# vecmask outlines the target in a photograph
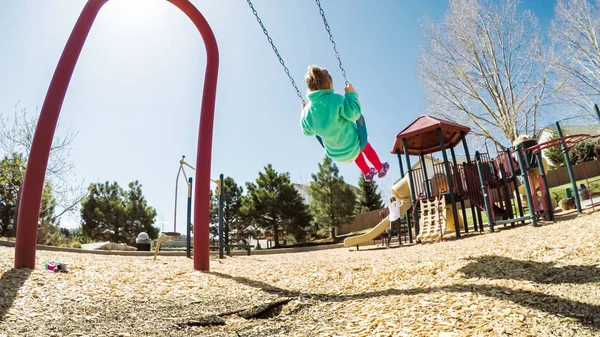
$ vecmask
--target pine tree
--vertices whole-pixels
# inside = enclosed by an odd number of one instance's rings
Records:
[[[4,157],[0,163],[0,235],[10,236],[12,234],[8,227],[16,229],[15,217],[17,213],[17,199],[18,193],[22,186],[25,168],[25,163],[23,157],[17,154],[12,154],[11,157]]]
[[[378,210],[384,207],[381,194],[378,191],[378,187],[376,181],[366,181],[362,174],[359,179],[359,193],[356,204],[354,209],[354,213],[357,214],[364,213],[369,211]]]
[[[274,170],[270,163],[264,168],[264,172],[259,172],[259,176],[254,183],[246,183],[247,194],[242,199],[242,211],[243,217],[248,224],[263,231],[272,233],[275,243],[275,247],[280,246],[280,240],[283,234],[292,234],[297,242],[303,241],[306,237],[306,232],[310,225],[311,219],[309,212],[300,195],[293,186],[289,177],[289,173],[279,173]]]
[[[237,185],[233,178],[227,176],[223,181],[223,232],[224,244],[229,245],[230,241],[246,243],[249,235],[246,223],[242,218],[241,207],[243,188]],[[218,196],[215,192],[216,198],[216,213],[218,214]],[[217,217],[217,231],[218,229],[218,216]]]
[[[114,242],[124,242],[132,245],[140,231],[146,232],[153,239],[157,237],[159,230],[153,226],[156,215],[155,208],[149,207],[142,193],[141,186],[137,181],[129,184],[129,190],[125,191],[116,182],[112,183],[107,182],[98,184],[90,184],[87,197],[83,199],[81,208],[82,234],[87,237],[97,240],[108,240]]]
[[[310,185],[310,194],[312,198],[312,202],[310,206],[310,210],[314,218],[315,222],[329,230],[331,238],[335,238],[335,228],[340,226],[350,221],[353,214],[353,210],[356,202],[356,196],[349,186],[344,182],[343,177],[339,176],[339,170],[337,166],[329,157],[325,156],[322,164],[319,164],[319,169],[318,173],[312,175],[313,180]]]
[[[596,150],[595,142],[587,140],[576,144],[569,152],[569,160],[572,165],[592,160],[597,157]],[[562,150],[562,148],[559,144],[558,146],[554,146],[545,150],[545,156],[549,159],[550,163],[554,168],[563,167],[566,165],[564,160],[564,156]],[[551,139],[558,139],[557,132],[553,130]]]
[[[213,239],[214,240],[218,240],[218,222],[219,200],[216,191],[210,190],[210,203],[209,210],[210,208],[209,232]]]
[[[570,161],[572,165],[589,161],[596,159],[597,156],[595,142],[587,140],[577,144],[569,153],[570,157]]]
[[[555,146],[544,150],[546,156],[550,162],[551,165],[556,168],[565,166],[564,157],[562,152],[562,148],[559,146]],[[553,130],[552,133],[551,139],[555,139],[559,136],[557,136],[557,132]]]
[[[18,212],[18,199],[23,183],[25,172],[26,163],[23,155],[14,152],[11,156],[5,156],[0,162],[0,235],[10,236],[16,233],[16,229]],[[42,241],[47,233],[54,229],[58,219],[55,213],[57,202],[54,196],[53,185],[48,181],[43,184],[42,197],[40,205],[39,220],[44,230],[38,233]],[[12,226],[12,230],[8,229]]]
[[[127,219],[124,231],[135,238],[140,232],[146,232],[150,237],[155,238],[158,234],[158,228],[154,227],[154,224],[157,213],[155,209],[149,206],[142,192],[142,185],[137,181],[128,183],[129,190],[125,192],[125,198],[124,202],[126,215]]]

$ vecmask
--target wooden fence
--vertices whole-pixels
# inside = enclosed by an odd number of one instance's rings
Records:
[[[383,210],[386,217],[390,211],[386,208],[382,209],[376,210],[356,215],[351,224],[347,224],[342,226],[337,229],[337,235],[347,234],[350,233],[372,228],[376,226],[379,222],[379,212]]]
[[[576,180],[581,180],[585,179],[584,168],[587,172],[587,177],[590,178],[595,177],[600,175],[600,166],[596,160],[586,162],[582,163],[572,166],[574,175]],[[560,168],[549,170],[547,173],[547,177],[548,185],[550,188],[566,184],[570,182],[566,166]]]

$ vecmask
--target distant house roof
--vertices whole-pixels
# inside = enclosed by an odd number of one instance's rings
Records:
[[[424,158],[426,161],[430,161],[434,164],[438,164],[443,162],[435,157],[433,158],[429,156],[424,156]],[[416,169],[421,167],[421,161],[419,160],[417,160],[415,164],[412,165],[412,169]]]
[[[409,155],[415,155],[435,153],[441,151],[441,145],[437,130],[441,129],[444,140],[444,144],[445,148],[453,147],[461,141],[461,133],[467,134],[470,132],[470,128],[466,126],[425,115],[422,115],[397,135],[396,140],[392,149],[391,153],[396,154],[404,154],[403,138],[407,144],[407,151]]]
[[[600,125],[566,125],[561,127],[564,136],[580,134],[584,134],[595,135],[600,134]],[[553,132],[557,129],[554,127],[545,127],[547,128],[542,128],[538,134],[538,141],[541,137],[545,131],[549,132]]]
[[[467,160],[466,156],[456,156],[456,160],[459,165],[467,162]],[[473,158],[472,159],[473,161]]]
[[[430,156],[424,156],[425,159],[430,161],[434,164],[438,164],[443,163],[443,160],[435,157],[431,158]],[[468,159],[464,156],[456,156],[457,165],[458,164],[466,163]],[[415,164],[412,165],[412,168],[415,169],[420,167],[420,160],[417,160]],[[451,163],[452,162],[452,158],[449,154],[448,159]]]
[[[301,184],[295,183],[293,184],[296,189],[296,190],[304,192],[308,194],[309,192],[310,185],[308,184]]]

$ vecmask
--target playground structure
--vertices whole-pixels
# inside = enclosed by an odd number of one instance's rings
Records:
[[[453,230],[460,236],[460,228],[466,228],[466,216],[463,199],[458,199],[464,179],[456,180],[462,172],[458,172],[454,148],[462,140],[467,154],[469,149],[464,142],[464,136],[471,130],[467,127],[428,116],[421,116],[396,136],[396,140],[392,152],[398,156],[402,179],[392,186],[392,193],[399,200],[404,201],[401,213],[407,221],[409,241],[413,242],[411,223],[411,213],[414,225],[414,231],[417,241],[439,235],[441,239],[446,231]],[[381,223],[370,232],[363,235],[364,241],[355,237],[346,239],[344,243],[346,247],[357,245],[363,242],[369,237],[378,235],[385,229]],[[438,164],[433,164],[433,172],[428,172],[425,156],[442,150],[444,161]],[[409,155],[415,155],[420,158],[421,168],[412,169]],[[450,147],[454,164],[451,169],[445,149]],[[402,161],[402,154],[404,154],[407,162],[408,171],[405,176]],[[420,225],[427,226],[427,233],[421,236]],[[458,214],[457,201],[461,203],[463,215]],[[425,217],[420,217],[417,213],[419,208]],[[450,202],[446,202],[446,197],[450,197]],[[439,204],[444,206],[438,209]]]
[[[186,237],[186,249],[187,257],[191,259],[191,234],[193,225],[191,220],[192,206],[192,184],[193,180],[192,177],[188,177],[185,171],[186,166],[195,171],[195,168],[186,162],[185,161],[185,154],[179,162],[179,168],[176,179],[175,188],[175,202],[174,211],[173,232],[163,234],[169,237],[176,238],[180,237],[176,230],[177,216],[178,187],[180,174],[182,173],[187,184],[187,214]],[[219,197],[218,207],[219,241],[219,254],[220,258],[224,258],[223,229],[223,197],[222,193],[223,181],[223,174],[220,174],[220,178],[216,180],[211,179],[212,182],[216,184],[217,190],[217,194]],[[160,249],[161,235],[156,248],[155,258]]]
[[[541,161],[541,152],[546,149],[556,146],[561,147],[571,186],[571,189],[575,192],[573,196],[573,200],[578,213],[582,213],[581,197],[577,194],[578,189],[569,155],[570,151],[574,152],[578,157],[582,158],[582,154],[577,151],[575,147],[582,142],[587,141],[596,140],[594,144],[596,157],[596,163],[600,168],[600,158],[598,150],[600,143],[600,134],[595,135],[583,134],[576,134],[564,136],[559,122],[556,122],[555,125],[559,138],[553,139],[543,143],[538,144],[534,144],[523,150],[538,158],[539,175],[543,175],[545,171],[545,166],[539,164]],[[591,192],[591,183],[587,173],[586,167],[582,166],[583,173],[586,183],[582,185],[586,186],[586,189]],[[543,203],[548,204],[552,201],[546,188],[547,197],[541,187]],[[600,121],[600,110],[597,105],[594,105],[597,119]],[[590,205],[595,211],[595,203],[593,198],[593,194],[590,194]],[[533,182],[529,184],[533,187]]]
[[[191,258],[192,247],[191,246],[191,237],[193,225],[191,221],[192,203],[192,177],[188,177],[185,171],[185,167],[195,170],[196,169],[185,161],[185,155],[179,162],[179,168],[176,179],[175,192],[174,221],[174,232],[163,233],[159,238],[155,249],[155,259],[160,249],[162,238],[178,238],[182,235],[176,232],[177,209],[178,191],[179,179],[181,173],[184,177],[187,182],[187,189],[188,197],[187,201],[186,252],[187,257]],[[224,197],[226,192],[224,188],[224,175],[220,174],[219,179],[210,179],[216,186],[216,193],[218,197],[218,245],[209,245],[209,249],[218,249],[220,259],[224,259],[225,253],[231,256],[231,248],[238,248],[246,250],[250,256],[252,245],[240,244],[226,244],[224,238],[224,215],[223,211],[224,205]]]
[[[421,210],[421,215],[419,225],[422,231],[416,236],[417,241],[421,241],[433,238],[443,238],[443,234],[447,229],[446,219],[452,219],[452,217],[448,218],[445,198],[437,196],[432,200],[423,199],[419,200],[419,206]]]
[[[470,131],[469,127],[427,116],[421,116],[397,135],[392,151],[398,158],[402,179],[393,186],[392,193],[399,200],[405,201],[400,210],[408,225],[410,242],[413,242],[412,229],[417,242],[432,239],[442,240],[446,234],[453,233],[458,239],[461,235],[461,230],[468,234],[470,229],[482,232],[484,224],[482,212],[486,215],[489,232],[494,232],[495,225],[503,225],[530,222],[533,226],[537,226],[537,219],[541,216],[550,221],[554,220],[554,211],[558,202],[551,198],[546,178],[548,167],[546,160],[541,156],[541,150],[554,146],[562,146],[573,190],[577,191],[567,152],[581,141],[599,138],[600,135],[581,135],[563,136],[558,121],[556,125],[560,138],[538,144],[535,138],[524,135],[518,137],[511,146],[501,151],[496,148],[496,157],[492,158],[486,145],[486,153],[475,152],[475,161],[472,161],[465,138]],[[344,242],[346,247],[356,246],[374,239],[390,226],[387,217],[370,231],[361,235],[347,238]],[[427,166],[424,157],[440,151],[444,161]],[[462,141],[466,162],[458,164],[455,149]],[[412,168],[410,160],[411,155],[420,158],[420,167]],[[404,155],[408,169],[405,175],[403,167],[402,155]],[[470,208],[472,226],[468,223],[467,208]],[[588,188],[590,184],[584,171]],[[576,194],[574,203],[579,204]],[[600,111],[596,109],[600,121]],[[451,162],[447,153],[449,148]]]

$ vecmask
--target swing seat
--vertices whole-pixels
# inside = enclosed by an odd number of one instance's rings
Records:
[[[368,140],[368,135],[366,125],[366,123],[362,114],[359,119],[354,123],[353,123],[358,133],[361,152],[366,147]],[[316,137],[319,142],[324,149],[324,145],[321,138],[317,135]]]

